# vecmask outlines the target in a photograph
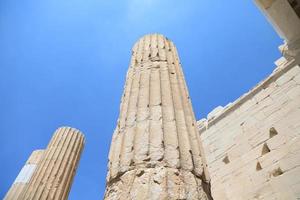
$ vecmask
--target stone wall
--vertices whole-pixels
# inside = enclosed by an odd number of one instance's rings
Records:
[[[209,114],[207,119],[198,120],[198,124],[208,167],[208,171],[211,184],[211,192],[214,200],[223,199],[300,199],[300,84],[300,68],[295,61],[286,62],[282,59],[276,63],[280,66],[267,78],[246,94],[224,108],[219,107]]]

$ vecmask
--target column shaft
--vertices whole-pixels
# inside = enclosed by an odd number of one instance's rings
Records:
[[[45,152],[43,157],[38,166],[23,195],[19,200],[44,200],[48,199],[55,200],[66,200],[68,197],[72,182],[80,157],[84,144],[84,137],[81,132],[75,129],[67,127],[62,127],[57,130],[51,140]]]
[[[113,136],[109,157],[106,193],[104,198],[108,200],[116,199],[208,199],[207,195],[203,188],[204,175],[199,136],[186,84],[174,44],[163,36],[158,34],[144,36],[133,47],[131,63],[127,74],[127,78],[121,103],[119,120]]]
[[[44,152],[44,150],[37,150],[33,151],[26,163],[22,169],[11,187],[4,198],[4,200],[15,200],[21,197],[22,192],[25,190],[28,185],[28,184],[42,157]]]

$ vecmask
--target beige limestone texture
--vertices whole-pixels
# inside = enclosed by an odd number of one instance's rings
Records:
[[[15,181],[9,190],[4,198],[4,200],[15,200],[21,197],[22,192],[25,190],[32,176],[44,153],[44,150],[34,150],[28,159],[24,167],[23,167]]]
[[[224,108],[220,111],[212,114],[208,120],[202,119],[198,124],[204,149],[204,154],[206,158],[210,177],[211,189],[211,193],[214,200],[267,199],[293,200],[300,199],[300,84],[300,68],[298,63],[295,61],[285,62],[268,77],[250,91],[234,102]]]
[[[151,34],[143,37],[133,46],[132,56],[120,108],[120,114],[117,126],[113,135],[109,156],[106,193],[105,200],[126,199],[140,200],[147,199],[209,199],[209,189],[205,181],[203,162],[205,162],[201,156],[201,144],[189,95],[175,46],[170,40],[159,34]]]
[[[83,134],[79,131],[73,128],[67,127],[64,127],[57,129],[48,146],[38,164],[36,169],[33,174],[26,188],[22,192],[20,196],[15,200],[44,200],[48,199],[55,200],[66,200],[68,196],[77,167],[79,163],[80,156],[84,146],[84,138]]]

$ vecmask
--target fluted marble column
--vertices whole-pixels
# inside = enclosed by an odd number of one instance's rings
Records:
[[[18,200],[44,200],[48,199],[55,200],[66,200],[68,197],[72,182],[77,166],[79,163],[80,156],[84,146],[84,137],[82,133],[78,130],[68,127],[64,127],[57,129],[49,144],[30,181],[26,189]]]
[[[203,160],[201,156],[201,146],[189,95],[175,46],[171,41],[159,34],[153,34],[142,37],[133,47],[131,63],[129,69],[120,108],[120,114],[117,126],[113,135],[109,157],[106,192],[105,200],[124,199],[142,200],[147,199],[209,199],[209,195],[204,187],[204,181]]]
[[[25,190],[28,185],[29,182],[39,163],[43,155],[44,151],[45,150],[37,150],[33,151],[23,168],[21,170],[19,174],[11,187],[4,198],[4,200],[16,200],[21,197],[22,192]]]

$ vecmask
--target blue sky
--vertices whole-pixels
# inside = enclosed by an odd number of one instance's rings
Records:
[[[1,163],[0,178],[0,198],[3,197],[33,150],[45,148],[56,128],[63,125],[67,125],[80,129],[86,135],[86,144],[69,198],[70,200],[101,199],[104,192],[108,150],[113,130],[118,117],[120,100],[131,53],[131,48],[137,39],[147,33],[162,33],[174,42],[178,49],[188,85],[197,119],[203,118],[214,108],[219,105],[225,105],[246,92],[270,73],[274,68],[273,62],[281,56],[277,48],[282,42],[255,5],[252,0],[239,1],[235,0],[187,0],[183,1],[161,0],[129,0],[125,1],[75,0],[22,0],[1,0],[0,5],[0,156]]]

